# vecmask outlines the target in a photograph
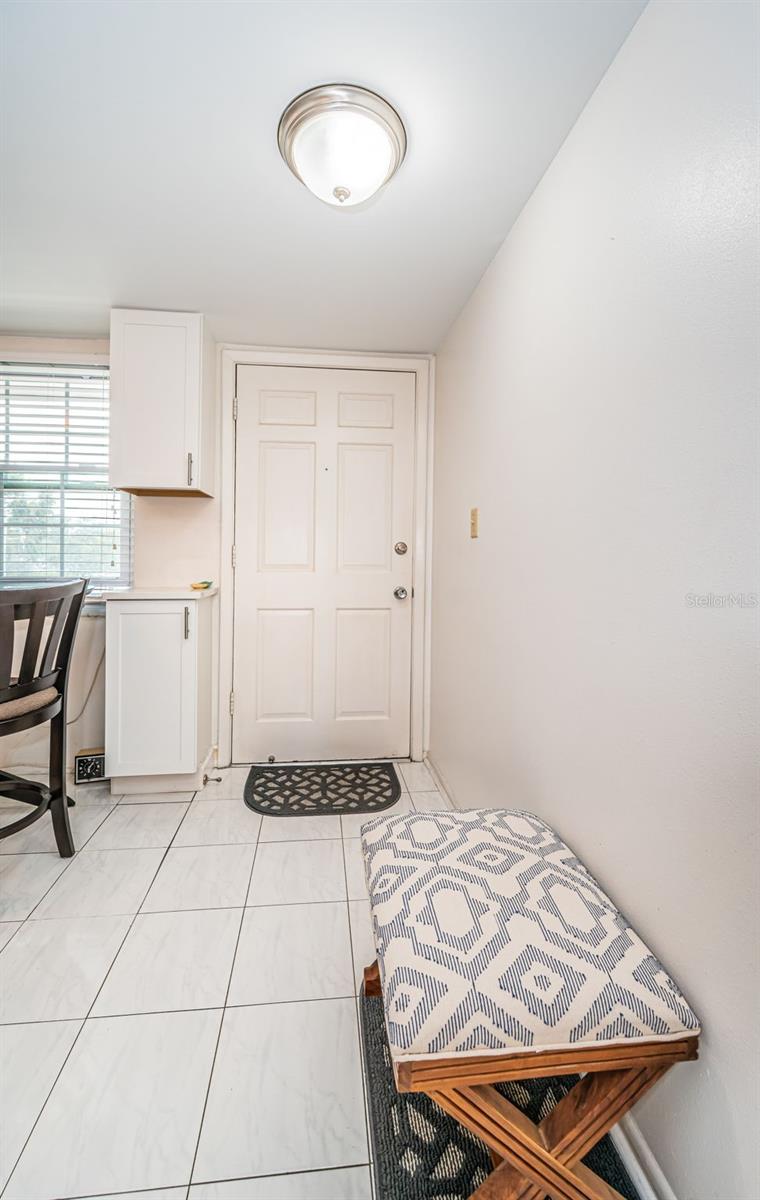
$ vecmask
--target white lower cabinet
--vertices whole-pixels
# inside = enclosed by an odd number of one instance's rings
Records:
[[[173,777],[167,791],[195,784],[191,778],[205,765],[211,749],[211,597],[206,593],[177,591],[149,593],[140,588],[125,594],[111,594],[106,601],[106,773],[112,779],[146,777],[146,792],[155,788],[152,777]]]

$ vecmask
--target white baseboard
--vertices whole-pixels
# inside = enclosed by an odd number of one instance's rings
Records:
[[[440,770],[432,758],[427,753],[423,756],[425,764],[432,775],[438,791],[442,793],[449,801],[453,809],[460,811],[455,798],[450,788],[447,784]]]
[[[639,1195],[641,1200],[678,1200],[633,1117],[629,1113],[611,1132],[612,1141]],[[433,777],[440,792],[446,796],[454,809],[461,811],[439,768],[430,756],[426,754],[425,762]]]
[[[633,1116],[629,1114],[611,1131],[611,1138],[630,1177],[642,1200],[677,1200],[676,1195],[644,1138]]]

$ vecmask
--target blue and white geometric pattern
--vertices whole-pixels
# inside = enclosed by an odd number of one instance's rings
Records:
[[[463,813],[440,812],[375,818],[362,827],[362,842],[391,1052],[398,1059],[555,1049],[593,1044],[674,1039],[699,1033],[699,1022],[676,985],[586,869],[550,827],[529,812],[490,809]]]

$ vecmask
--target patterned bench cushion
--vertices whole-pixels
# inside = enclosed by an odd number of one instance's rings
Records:
[[[566,1048],[591,1044],[674,1039],[699,1032],[698,1020],[672,979],[572,852],[546,824],[532,814],[508,809],[378,817],[362,826],[362,844],[391,1052],[396,1060]]]

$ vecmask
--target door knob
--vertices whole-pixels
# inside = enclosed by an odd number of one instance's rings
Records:
[[[406,588],[402,586],[397,586],[394,590],[393,594],[397,599],[402,600],[406,599],[408,595],[408,592]]]
[[[406,543],[401,541],[395,543],[394,550],[397,555],[404,555],[407,553],[408,547]]]

